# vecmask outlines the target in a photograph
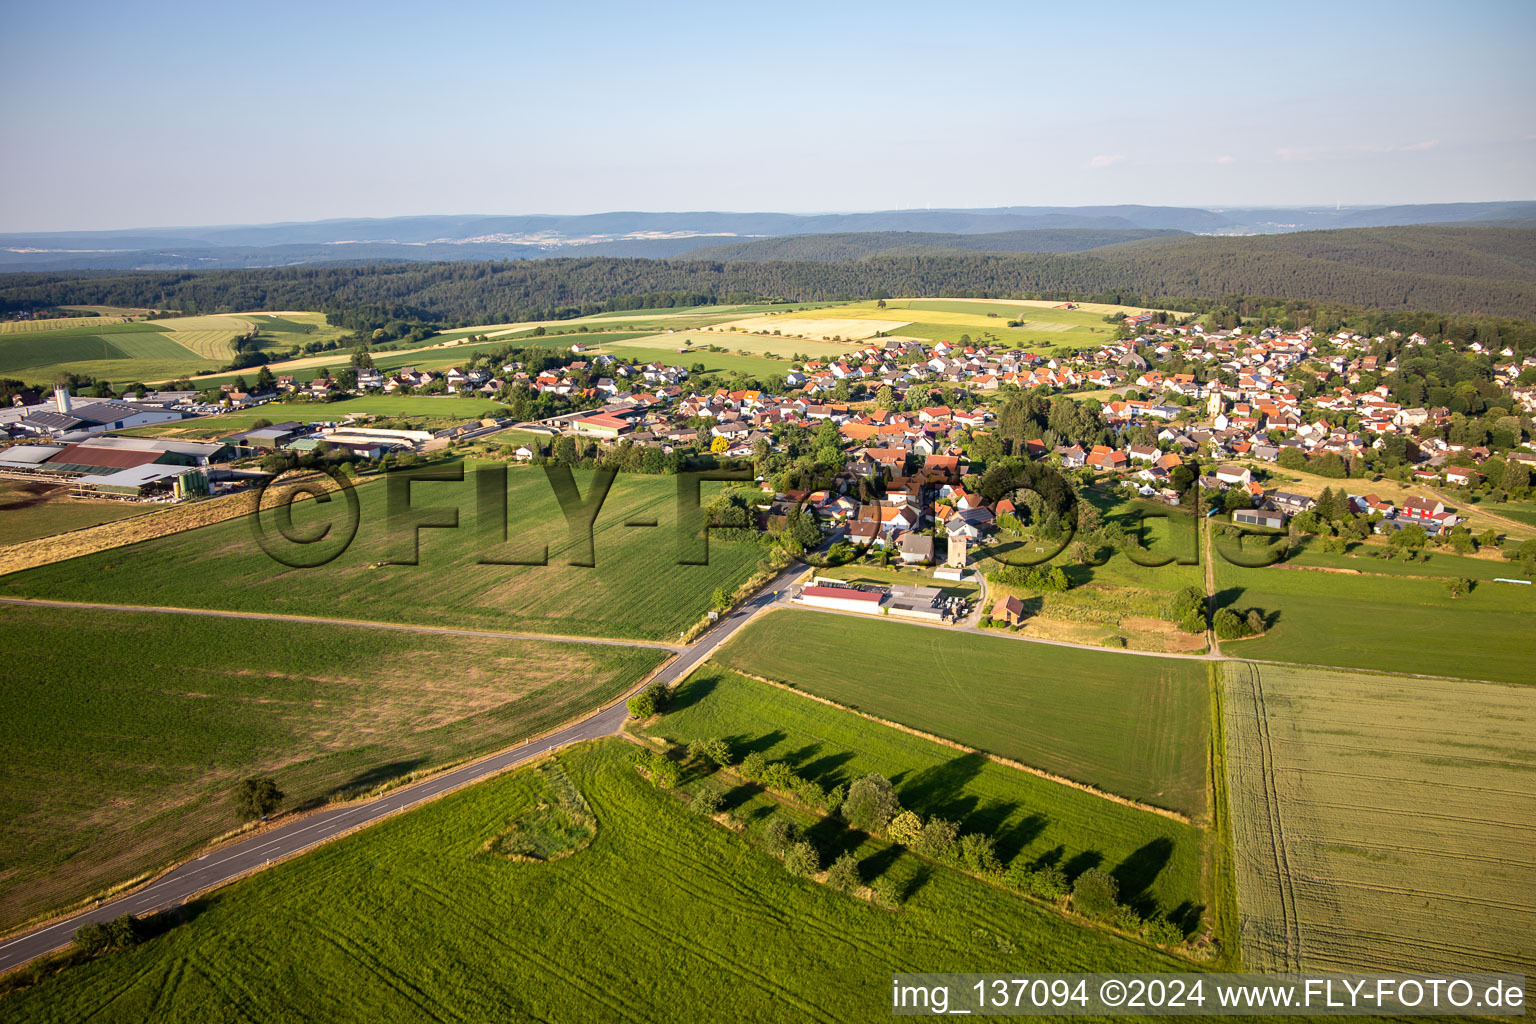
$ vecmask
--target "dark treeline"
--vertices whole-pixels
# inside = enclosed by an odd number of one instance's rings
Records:
[[[740,262],[589,258],[479,263],[401,264],[349,267],[320,266],[201,272],[143,272],[127,274],[16,274],[0,276],[0,313],[64,305],[113,305],[164,308],[200,313],[297,308],[325,310],[335,323],[359,330],[393,320],[454,326],[528,319],[557,319],[604,311],[750,301],[821,301],[900,296],[1066,298],[1162,305],[1201,313],[1234,304],[1233,296],[1276,296],[1280,298],[1240,300],[1249,308],[1292,306],[1297,313],[1334,306],[1521,317],[1536,316],[1536,281],[1527,267],[1536,263],[1536,230],[1413,228],[1311,233],[1284,236],[1153,240],[1084,253],[890,255],[849,262],[762,261]]]

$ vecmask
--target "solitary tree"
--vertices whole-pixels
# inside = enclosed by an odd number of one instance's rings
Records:
[[[901,808],[888,779],[876,773],[871,773],[854,782],[842,807],[842,815],[851,827],[868,832],[881,830],[900,812]]]
[[[238,810],[248,819],[261,818],[267,816],[279,806],[285,797],[272,777],[251,777],[242,781],[236,788],[235,799]]]

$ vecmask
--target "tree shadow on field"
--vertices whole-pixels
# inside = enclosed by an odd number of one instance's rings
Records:
[[[959,820],[974,812],[979,801],[974,797],[962,797],[963,790],[980,772],[987,761],[981,754],[969,753],[914,773],[901,784],[899,795],[902,804],[926,816],[938,815],[949,820]]]
[[[851,752],[840,752],[822,756],[796,767],[797,774],[828,789],[840,784],[850,781],[841,770],[842,766],[854,758]]]
[[[823,817],[803,830],[804,837],[813,843],[820,854],[824,864],[829,864],[844,853],[853,853],[867,841],[866,833],[849,828],[845,823],[830,817]]]
[[[1198,929],[1203,917],[1204,906],[1195,904],[1187,900],[1166,915],[1167,919],[1176,926],[1180,928],[1185,936],[1193,935]]]
[[[734,786],[722,793],[721,811],[733,812],[753,798],[758,793],[758,788],[752,784],[743,783]]]
[[[673,690],[668,708],[669,712],[685,709],[698,703],[711,694],[718,686],[720,676],[712,674],[695,674],[682,684]]]
[[[1098,867],[1103,861],[1103,855],[1095,851],[1082,851],[1061,865],[1062,869],[1069,883],[1073,881],[1084,872],[1090,869]]]
[[[1214,606],[1218,610],[1232,607],[1242,596],[1247,588],[1241,587],[1230,587],[1217,591],[1214,595]]]
[[[1031,864],[1031,870],[1040,870],[1047,867],[1059,866],[1065,855],[1065,847],[1060,844],[1038,855]]]
[[[292,811],[306,811],[338,798],[365,795],[385,783],[405,776],[427,764],[429,759],[423,757],[398,760],[369,768],[348,780],[337,784],[323,794],[315,796],[294,807]]]
[[[751,753],[760,753],[765,754],[787,738],[786,734],[779,730],[775,730],[756,737],[750,737],[743,735],[733,735],[726,738],[733,754],[739,759]]]
[[[156,938],[193,921],[215,905],[218,900],[218,896],[204,896],[140,919],[137,928],[137,933],[144,942]]]
[[[1149,842],[1131,854],[1110,872],[1119,885],[1120,902],[1132,907],[1145,917],[1150,915],[1156,908],[1155,902],[1147,894],[1148,889],[1171,859],[1174,843],[1164,836]]]
[[[883,847],[859,862],[860,875],[866,884],[883,875],[892,867],[903,853],[899,847],[892,845]]]
[[[932,877],[932,870],[928,865],[924,864],[917,869],[904,887],[900,897],[902,903],[909,902],[915,895]]]
[[[1032,813],[1007,828],[993,831],[996,850],[1000,859],[1006,863],[1010,861],[1026,848],[1043,832],[1050,820],[1038,813]],[[1062,848],[1058,847],[1058,859]]]

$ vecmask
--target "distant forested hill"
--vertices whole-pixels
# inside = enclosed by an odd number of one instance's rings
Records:
[[[365,310],[447,324],[467,324],[568,316],[585,312],[761,299],[816,301],[877,296],[1118,297],[1143,301],[1261,296],[1386,309],[1536,318],[1536,228],[1441,226],[1336,230],[1276,236],[1154,238],[1078,253],[960,253],[945,249],[833,262],[593,258],[359,266],[315,266],[229,271],[110,274],[15,274],[0,276],[0,311],[60,305],[150,306],[207,312],[270,309]]]
[[[883,253],[915,255],[924,249],[990,252],[1076,252],[1150,238],[1183,237],[1185,233],[1173,230],[1133,229],[1075,229],[1069,228],[1010,231],[975,234],[926,232],[854,232],[780,237],[697,247],[686,252],[681,258],[732,261],[795,260],[832,261],[859,259]]]

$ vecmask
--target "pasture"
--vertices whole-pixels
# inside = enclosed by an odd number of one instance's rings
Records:
[[[873,771],[890,778],[903,807],[958,823],[961,832],[979,831],[992,835],[1004,864],[1018,857],[1055,862],[1071,875],[1096,866],[1118,875],[1124,898],[1147,912],[1160,908],[1193,931],[1205,903],[1200,872],[1201,831],[1197,827],[1096,796],[896,729],[867,721],[844,710],[786,692],[708,664],[678,687],[673,705],[648,731],[683,744],[697,738],[726,737],[738,758],[751,750],[788,763],[800,774],[826,787],[849,783]]]
[[[1138,535],[1144,549],[1136,556],[1147,563],[1173,557],[1167,566],[1140,565],[1123,552],[1106,547],[1099,552],[1082,552],[1072,543],[1048,563],[1061,568],[1072,583],[1066,592],[1039,592],[988,581],[988,611],[999,597],[1017,595],[1025,604],[1026,616],[1020,632],[1033,637],[1157,652],[1185,653],[1204,649],[1205,637],[1183,633],[1168,618],[1175,593],[1186,586],[1204,587],[1202,566],[1179,564],[1197,554],[1196,519],[1185,512],[1093,487],[1083,492],[1101,513],[1104,522],[1117,524],[1128,535]],[[1000,531],[987,546],[973,552],[981,570],[989,574],[1003,565],[985,554],[993,547],[1012,561],[1045,556],[1062,543],[1015,540]]]
[[[478,419],[485,414],[503,417],[510,411],[484,396],[374,395],[340,398],[327,402],[303,400],[273,402],[219,414],[130,429],[121,433],[145,436],[215,439],[248,428],[260,420],[278,423],[291,421],[325,423],[339,423],[350,417],[411,418],[443,422],[447,425]]]
[[[0,479],[0,546],[7,546],[144,514],[152,507],[116,501],[75,499],[71,497],[67,487],[44,481],[21,481]]]
[[[1227,664],[1224,705],[1229,795],[1245,969],[1256,971],[1509,971],[1531,975],[1536,968],[1536,905],[1536,792],[1529,783],[1536,768],[1536,688],[1234,663]]]
[[[46,383],[62,372],[73,372],[119,383],[184,376],[216,367],[234,357],[233,339],[253,329],[251,320],[222,314],[150,320],[129,320],[116,316],[85,317],[54,320],[5,323],[0,334],[0,372],[10,373],[24,380]]]
[[[1168,971],[1181,967],[1173,957],[1061,919],[1002,891],[873,842],[858,850],[866,877],[889,875],[911,893],[900,910],[888,911],[792,875],[748,840],[691,812],[679,799],[653,788],[630,767],[631,745],[614,740],[569,750],[557,758],[596,818],[596,833],[588,847],[551,863],[513,863],[485,847],[542,797],[536,768],[508,773],[281,865],[194,903],[182,923],[135,949],[70,968],[0,1001],[0,1021],[187,1021],[312,1017],[329,1021],[645,1020],[888,1021],[891,970]]]
[[[1443,565],[1479,561],[1433,552],[1428,563],[1384,563],[1372,558],[1353,559],[1353,565],[1372,574],[1312,571],[1280,565],[1262,568],[1236,567],[1218,555],[1214,563],[1217,605],[1244,613],[1252,607],[1263,611],[1270,622],[1266,633],[1258,637],[1223,642],[1223,653],[1230,656],[1372,670],[1532,683],[1530,625],[1536,610],[1536,587],[1489,582],[1478,582],[1469,595],[1453,599],[1443,579],[1432,578]],[[1484,572],[1497,570],[1500,563],[1488,561],[1483,572],[1467,571],[1469,578],[1485,579]],[[1393,565],[1431,578],[1389,573]]]
[[[7,712],[0,724],[0,773],[8,780],[0,799],[7,828],[0,831],[0,930],[178,859],[240,823],[228,797],[232,785],[250,774],[273,774],[292,808],[361,794],[403,776],[499,749],[615,699],[664,660],[653,648],[565,644],[400,632],[330,625],[0,605],[0,647],[26,671],[3,674],[0,686]]]
[[[1207,671],[1202,662],[1082,650],[888,621],[790,608],[763,616],[746,627],[715,656],[723,665],[789,684],[838,703],[1110,792],[1196,817],[1206,812],[1206,766],[1209,739]]]
[[[419,564],[384,564],[413,557],[413,533],[391,529],[386,510],[386,489],[405,478],[375,479],[358,486],[360,524],[351,546],[331,563],[314,568],[292,569],[272,559],[260,548],[249,516],[0,578],[0,594],[185,607],[217,608],[507,630],[671,641],[705,614],[718,587],[732,591],[753,574],[770,549],[753,543],[710,542],[708,565],[679,565],[675,535],[677,478],[621,474],[601,508],[594,527],[595,568],[567,564],[575,552],[566,522],[544,472],[530,467],[508,469],[508,540],[502,541],[501,521],[487,517],[496,537],[482,534],[474,465],[469,465],[463,482],[415,482],[409,486],[413,508],[459,508],[456,529],[423,529],[419,536]],[[340,536],[345,503],[302,501],[293,506],[293,527],[304,533],[332,523]],[[536,559],[547,547],[548,565],[482,564],[481,560]],[[576,473],[582,496],[589,496],[591,473]],[[270,510],[262,519],[272,537],[277,528]],[[625,526],[632,521],[655,521],[650,529]]]

